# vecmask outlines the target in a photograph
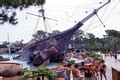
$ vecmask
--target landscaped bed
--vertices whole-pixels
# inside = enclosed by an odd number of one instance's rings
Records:
[[[22,75],[22,65],[17,63],[4,62],[0,62],[0,76],[5,77],[10,77]]]

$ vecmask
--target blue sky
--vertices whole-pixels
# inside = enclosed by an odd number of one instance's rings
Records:
[[[105,3],[108,0],[46,0],[46,2],[44,6],[45,12],[45,16],[51,18],[58,20],[59,21],[55,21],[47,20],[46,18],[47,31],[50,32],[54,30],[58,30],[63,31],[70,28],[76,24],[74,21],[78,21],[77,22],[81,20],[86,16],[91,13],[94,9],[100,7],[98,6],[103,5],[98,3],[101,2]],[[39,14],[42,15],[37,11],[40,9],[40,5],[39,8],[37,5],[36,7],[32,6],[26,9],[23,9],[23,11],[17,10],[17,17],[19,22],[16,26],[10,25],[12,24],[5,23],[4,25],[0,25],[0,42],[7,41],[7,36],[8,32],[9,34],[10,39],[9,37],[10,42],[19,41],[22,39],[26,42],[30,41],[31,37],[32,39],[32,34],[33,34],[38,30],[45,30],[44,24],[43,23],[42,18],[39,18],[39,21],[37,25],[37,23],[38,17],[32,15],[26,14],[27,12],[35,14]],[[91,19],[86,22],[80,29],[81,29],[86,32],[93,33],[95,36],[102,37],[103,33],[104,34],[106,33],[104,31],[107,29],[114,29],[120,31],[120,21],[119,23],[120,15],[120,1],[118,0],[112,0],[110,4],[107,6],[101,9],[98,13],[99,16],[103,22],[106,27],[103,27],[103,26],[100,22],[96,16],[91,18]]]

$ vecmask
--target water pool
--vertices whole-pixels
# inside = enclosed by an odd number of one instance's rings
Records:
[[[0,56],[3,56],[3,58],[9,58],[11,60],[6,62],[9,62],[22,64],[23,68],[30,68],[30,65],[27,64],[27,61],[17,60],[13,60],[13,57],[15,57],[19,55],[20,54],[0,54]]]
[[[0,54],[0,56],[3,56],[3,58],[9,58],[11,60],[6,62],[9,62],[22,64],[23,68],[28,68],[29,70],[31,66],[28,64],[27,65],[27,61],[19,60],[13,60],[13,57],[15,57],[19,55],[20,54]],[[51,68],[56,68],[58,64],[59,63],[54,63],[50,62],[47,66],[49,67],[47,68],[53,69]]]
[[[85,61],[82,59],[76,58],[72,58],[69,60],[75,60],[75,63],[80,63]]]

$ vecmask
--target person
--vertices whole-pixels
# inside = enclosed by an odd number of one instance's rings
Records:
[[[93,74],[92,69],[92,64],[90,63],[85,63],[84,66],[84,72],[86,79],[90,80],[94,80],[92,78],[92,72]]]
[[[100,64],[100,74],[101,80],[102,80],[102,76],[104,76],[105,80],[107,80],[106,74],[106,70],[107,68],[105,64],[104,65],[104,60],[102,60]]]
[[[73,80],[82,80],[82,76],[78,68],[80,66],[77,64],[75,64],[74,68],[72,70],[73,76]]]
[[[93,80],[100,80],[98,79],[99,77],[99,73],[98,75],[99,69],[100,64],[99,61],[94,61],[92,67],[92,76]]]
[[[108,54],[104,53],[106,59],[107,56],[107,55]]]
[[[73,57],[74,56],[73,51],[73,49],[69,49],[66,55],[66,57],[70,58],[69,59]]]
[[[112,52],[110,52],[110,56],[112,59]]]
[[[70,49],[70,53],[69,51],[70,58],[73,58],[74,54],[73,53],[73,49]]]
[[[73,56],[74,58],[78,58],[76,50],[73,50]]]
[[[117,54],[114,55],[115,61],[116,63],[117,61]]]
[[[71,73],[71,64],[69,63],[68,63],[66,68],[65,66],[65,80],[70,80],[70,79],[71,75],[70,77]]]

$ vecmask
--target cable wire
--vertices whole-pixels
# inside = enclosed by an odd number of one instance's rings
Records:
[[[39,24],[40,17],[38,17],[37,20],[35,27],[33,31],[33,34],[36,32]]]
[[[96,16],[94,16],[90,23],[85,31],[86,33],[90,27],[92,24],[92,23],[94,20]]]
[[[111,9],[110,13],[112,13],[112,12],[116,7],[118,5],[118,2],[114,5],[114,7]],[[99,27],[102,24],[99,24],[91,28],[90,30],[94,29],[95,28]],[[110,14],[108,14],[108,16],[104,20],[103,22],[106,22],[107,19],[109,18]],[[119,1],[119,0],[118,0]]]
[[[116,7],[118,4],[119,0],[118,0],[114,6],[110,11],[109,13],[113,13],[112,12]],[[94,29],[95,28],[100,26],[102,24],[99,24],[89,29],[90,30]],[[105,18],[103,22],[105,23],[108,18],[109,18],[110,14],[108,14],[106,18]],[[95,23],[96,23],[96,22],[95,21]]]

